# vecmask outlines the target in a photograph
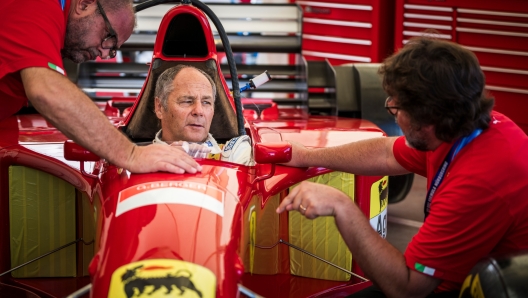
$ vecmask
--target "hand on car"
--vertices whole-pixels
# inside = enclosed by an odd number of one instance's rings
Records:
[[[180,147],[176,146],[169,146],[158,144],[154,144],[146,146],[135,146],[129,159],[127,170],[136,173],[144,173],[161,171],[182,174],[186,172],[191,173],[195,173],[202,170],[201,164],[199,164]]]
[[[281,213],[286,210],[287,211],[296,210],[308,218],[313,219],[322,216],[335,216],[337,212],[347,204],[352,203],[351,199],[344,193],[332,187],[325,185],[304,181],[294,188],[291,191],[282,201],[276,211],[277,213]]]
[[[293,141],[286,141],[291,144],[292,148],[292,156],[291,160],[287,163],[283,164],[287,166],[298,167],[305,167],[310,166],[310,165],[303,161],[306,154],[310,149],[307,148],[303,145],[297,142]]]

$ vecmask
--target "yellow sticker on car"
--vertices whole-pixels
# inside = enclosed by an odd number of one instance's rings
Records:
[[[250,272],[253,273],[254,263],[255,252],[256,234],[256,211],[252,209],[250,216]]]
[[[200,265],[178,260],[162,259],[152,259],[132,263],[119,267],[112,275],[108,298],[115,298],[168,297],[193,298],[210,298],[216,296],[216,278],[212,271]]]
[[[486,297],[482,288],[479,275],[478,273],[473,274],[469,274],[464,281],[461,288],[459,297],[465,297],[482,298],[486,298]]]
[[[371,192],[370,196],[371,200],[370,205],[370,223],[373,228],[384,238],[386,237],[387,229],[387,215],[388,193],[388,177],[386,176],[381,179],[373,183],[371,187]]]

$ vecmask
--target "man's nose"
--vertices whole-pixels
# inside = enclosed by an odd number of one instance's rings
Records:
[[[193,109],[193,115],[202,116],[204,112],[203,106],[201,102],[198,101],[194,104]]]

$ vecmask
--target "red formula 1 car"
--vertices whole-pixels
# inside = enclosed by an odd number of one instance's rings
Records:
[[[166,173],[134,174],[105,161],[70,141],[38,114],[20,114],[0,122],[0,292],[10,297],[243,297],[341,297],[370,285],[337,231],[333,218],[306,219],[297,212],[276,214],[275,209],[291,188],[302,181],[308,180],[333,186],[348,194],[360,207],[382,237],[386,234],[387,177],[366,177],[319,168],[294,168],[280,165],[291,158],[291,146],[286,141],[293,140],[311,147],[327,147],[364,139],[384,136],[384,132],[366,120],[309,115],[294,109],[280,109],[271,101],[254,103],[260,110],[243,110],[238,92],[231,93],[221,72],[205,5],[193,0],[192,4],[179,4],[166,13],[160,25],[148,76],[140,94],[125,117],[111,117],[114,108],[109,105],[104,110],[117,128],[139,145],[151,142],[158,128],[157,119],[153,111],[155,82],[162,71],[179,64],[189,64],[213,74],[218,91],[211,132],[220,143],[242,134],[251,138],[254,164],[249,166],[213,159],[198,159],[204,170],[200,173],[179,175]],[[237,91],[236,73],[232,73],[233,89]]]

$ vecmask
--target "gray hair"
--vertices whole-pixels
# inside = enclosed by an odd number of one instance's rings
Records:
[[[217,98],[216,97],[216,86],[211,76],[202,70],[190,65],[185,65],[181,64],[170,68],[164,71],[159,77],[156,83],[155,93],[155,97],[159,97],[161,105],[166,111],[168,96],[174,91],[174,86],[173,82],[178,73],[182,70],[186,68],[190,68],[194,69],[198,71],[207,78],[211,85],[212,89],[213,99]]]

